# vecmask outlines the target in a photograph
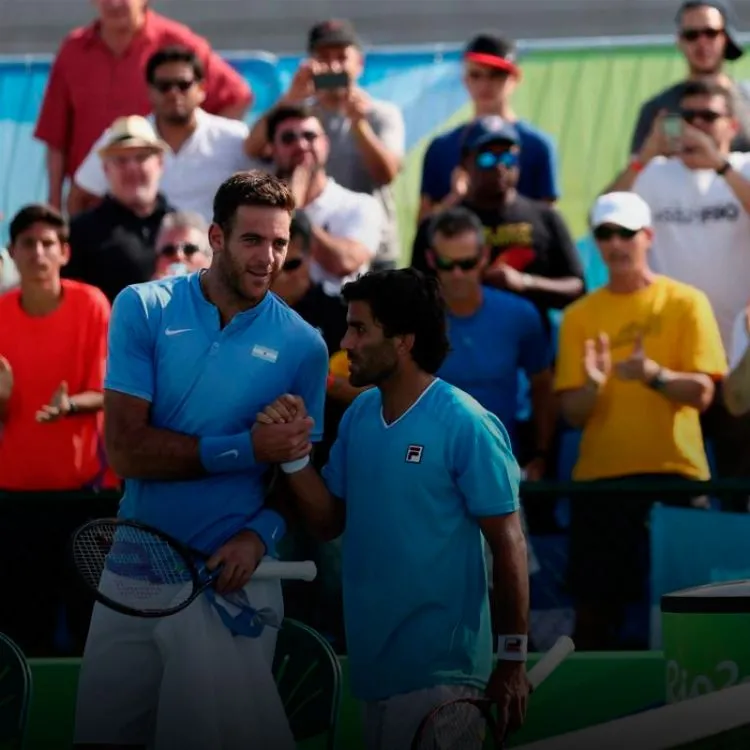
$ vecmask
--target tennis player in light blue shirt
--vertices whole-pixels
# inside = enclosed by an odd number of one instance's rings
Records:
[[[115,300],[112,313],[105,390],[106,447],[112,467],[126,482],[119,516],[152,525],[212,557],[208,566],[223,565],[217,588],[220,594],[244,588],[263,556],[272,555],[285,530],[284,518],[265,504],[267,468],[303,459],[322,434],[328,353],[322,337],[268,289],[284,264],[294,202],[286,184],[264,172],[245,172],[228,179],[217,191],[209,237],[214,255],[207,272],[128,287]],[[75,742],[113,747],[152,745],[163,666],[154,628],[157,621],[124,616],[95,604],[80,676]],[[309,417],[287,425],[256,425],[256,414],[270,401],[289,390],[303,394],[309,406]],[[268,648],[268,671],[276,637],[269,631],[261,647]],[[281,590],[278,580],[273,585],[280,606]],[[183,686],[194,695],[198,685]],[[195,651],[211,644],[195,644]]]
[[[342,345],[349,355],[352,386],[376,385],[356,398],[344,416],[322,478],[308,465],[287,476],[309,525],[326,539],[343,533],[344,608],[352,693],[366,703],[365,731],[368,750],[408,750],[420,721],[430,709],[445,699],[484,692],[498,703],[503,726],[513,729],[523,721],[528,690],[525,668],[528,618],[528,577],[526,545],[518,514],[520,470],[512,454],[508,434],[499,420],[465,393],[434,376],[448,351],[444,309],[436,281],[412,269],[369,274],[344,287],[349,327]],[[494,557],[495,627],[501,635],[498,666],[492,670],[492,626],[483,540],[490,545]],[[303,401],[290,395],[269,406],[260,418],[264,422],[305,416]]]

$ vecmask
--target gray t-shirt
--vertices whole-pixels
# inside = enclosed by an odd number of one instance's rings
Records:
[[[10,256],[9,252],[6,248],[0,247],[0,294],[15,287],[20,283],[20,279],[14,263]]]
[[[631,145],[631,154],[637,153],[641,148],[651,129],[653,122],[660,110],[666,110],[670,112],[677,112],[686,82],[681,82],[666,89],[642,105],[637,122]],[[733,101],[736,116],[739,122],[739,130],[732,144],[731,151],[736,152],[750,152],[750,93],[745,86],[734,83],[732,87]]]
[[[396,263],[400,257],[400,242],[398,232],[396,209],[392,185],[379,186],[373,181],[360,154],[360,150],[351,131],[351,122],[345,115],[328,111],[320,111],[319,116],[330,141],[331,149],[326,171],[338,184],[350,190],[369,194],[377,198],[382,205],[386,218],[382,242],[376,255],[375,263]],[[401,112],[393,103],[372,99],[372,107],[367,119],[374,132],[388,150],[402,157],[405,151],[405,127]]]

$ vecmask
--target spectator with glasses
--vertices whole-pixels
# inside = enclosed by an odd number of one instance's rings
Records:
[[[249,127],[243,122],[211,114],[203,109],[207,97],[204,67],[197,55],[186,47],[169,47],[156,51],[146,63],[145,78],[152,110],[147,118],[161,139],[169,147],[165,152],[160,189],[170,203],[180,210],[196,212],[202,215],[207,223],[211,222],[213,197],[220,184],[234,173],[253,169],[256,165],[243,151]],[[76,172],[68,203],[71,215],[98,204],[107,192],[107,181],[98,152],[110,136],[112,131],[106,130]]]
[[[328,294],[338,295],[343,284],[368,270],[376,255],[382,236],[384,216],[380,203],[371,195],[355,192],[342,186],[327,173],[330,143],[321,123],[313,110],[304,105],[279,106],[268,116],[268,128],[273,166],[277,175],[288,182],[295,199],[295,206],[304,212],[311,225],[310,276],[313,282],[321,284]]]
[[[521,79],[521,70],[519,66],[514,42],[505,38],[487,34],[480,34],[470,41],[464,53],[464,84],[472,102],[475,119],[490,116],[501,117],[516,128],[520,147],[520,173],[517,192],[529,198],[553,203],[559,196],[555,147],[549,136],[518,117],[511,105],[511,96]],[[464,123],[437,137],[430,143],[424,157],[421,182],[420,219],[442,209],[462,203],[468,191],[468,178],[462,163],[462,153],[471,123]]]
[[[548,310],[563,308],[583,292],[583,273],[572,238],[561,216],[554,208],[521,195],[518,188],[521,171],[522,141],[518,129],[498,116],[489,116],[478,120],[467,129],[463,143],[462,164],[468,176],[468,188],[461,205],[476,214],[484,227],[489,256],[482,278],[486,285],[517,293],[535,304],[546,322]],[[426,255],[429,244],[429,219],[422,222],[413,245],[412,266],[426,272],[431,272]]]
[[[732,151],[750,151],[750,91],[732,80],[724,70],[725,62],[738,60],[744,54],[729,24],[726,10],[720,3],[709,0],[689,0],[681,5],[676,18],[678,28],[679,48],[688,66],[687,80],[670,86],[643,104],[640,110],[631,145],[631,154],[636,155],[641,151],[657,117],[660,112],[675,112],[679,109],[686,85],[694,80],[719,84],[730,92],[732,107],[739,124],[732,143]]]
[[[208,226],[200,214],[178,211],[166,215],[162,221],[156,241],[156,272],[153,279],[159,279],[167,276],[182,275],[208,268],[211,262],[212,252],[208,239]]]

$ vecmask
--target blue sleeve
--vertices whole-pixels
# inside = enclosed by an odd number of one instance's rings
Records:
[[[466,415],[463,421],[453,433],[452,456],[454,474],[457,484],[465,499],[469,513],[476,517],[484,517],[511,514],[519,509],[520,468],[513,454],[508,434],[501,422],[496,416],[486,411],[478,411]]]
[[[420,195],[428,196],[433,202],[437,202],[443,199],[447,193],[445,188],[446,178],[443,172],[445,164],[442,163],[438,139],[434,139],[429,145],[425,153],[423,161]],[[450,189],[450,176],[447,180],[448,186],[448,193]]]
[[[529,378],[551,367],[551,345],[540,314],[532,304],[528,303],[524,305],[522,318],[519,322],[520,340],[520,366]]]
[[[104,388],[136,397],[150,402],[153,398],[155,377],[153,335],[148,313],[144,301],[132,287],[126,287],[114,300],[109,326],[108,341],[108,352]]]
[[[311,438],[312,443],[322,440],[324,429],[324,413],[326,390],[326,384],[329,367],[328,349],[321,336],[311,336],[307,345],[308,351],[302,359],[293,383],[291,392],[303,398],[309,415],[315,421]]]
[[[355,409],[356,398],[345,412],[338,426],[337,436],[330,450],[327,463],[322,470],[321,475],[330,493],[342,500],[346,500],[346,486],[347,446],[352,416]]]

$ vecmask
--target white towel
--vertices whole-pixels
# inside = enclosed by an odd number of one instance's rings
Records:
[[[277,629],[265,626],[261,635],[253,638],[235,635],[225,625],[217,609],[206,596],[201,596],[186,609],[161,621],[155,630],[156,642],[161,652],[164,666],[153,750],[252,750],[257,747],[278,750],[295,750],[295,743],[271,672]],[[251,581],[243,591],[252,607],[280,623],[283,617],[283,604],[280,581]]]

